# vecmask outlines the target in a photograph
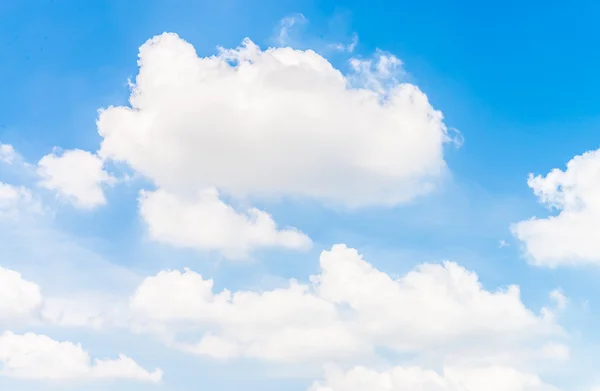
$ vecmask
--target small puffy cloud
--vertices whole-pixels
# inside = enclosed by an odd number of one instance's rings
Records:
[[[279,25],[279,30],[277,36],[277,43],[280,45],[285,46],[290,44],[290,31],[296,26],[304,24],[308,22],[307,18],[302,14],[298,14],[290,15],[285,17],[280,20]]]
[[[0,143],[0,163],[11,164],[16,160],[20,157],[19,156],[12,145],[8,144],[4,144]]]
[[[262,292],[246,291],[214,291],[213,282],[192,271],[165,271],[145,279],[130,299],[132,315],[139,323],[154,324],[155,329],[170,330],[174,335],[183,330],[203,330],[204,334],[197,343],[177,342],[173,345],[189,352],[220,358],[251,357],[273,361],[341,360],[372,354],[379,346],[402,353],[413,353],[483,347],[504,351],[510,346],[518,346],[526,341],[560,334],[561,330],[545,312],[537,315],[525,307],[519,296],[519,289],[515,286],[493,292],[484,289],[475,274],[451,262],[421,265],[399,279],[394,279],[363,260],[357,251],[337,244],[329,251],[323,252],[320,260],[321,272],[311,277],[309,285],[292,280],[287,287]]]
[[[0,218],[14,219],[19,217],[24,213],[31,213],[29,212],[37,213],[41,212],[41,206],[34,198],[30,190],[22,186],[16,186],[6,183],[0,182]]]
[[[352,53],[355,49],[358,44],[359,40],[358,36],[355,32],[354,34],[353,32],[351,42],[347,44],[341,43],[337,43],[329,45],[336,50],[344,52]]]
[[[270,215],[253,207],[245,212],[239,212],[219,199],[219,195],[216,189],[208,189],[189,199],[182,199],[162,189],[154,192],[143,191],[139,200],[141,216],[147,224],[150,236],[154,240],[180,247],[187,247],[202,250],[219,250],[228,258],[245,258],[253,248],[275,247],[294,249],[309,249],[312,241],[304,234],[293,228],[279,229]]]
[[[41,179],[39,184],[43,187],[54,191],[79,208],[90,209],[106,204],[103,186],[113,184],[115,180],[104,168],[104,161],[99,157],[86,151],[76,150],[67,150],[61,154],[54,153],[44,156],[38,163],[37,172]]]
[[[375,391],[478,391],[484,390],[489,391],[559,391],[554,387],[543,383],[537,375],[522,372],[509,367],[493,366],[470,368],[445,368],[442,374],[418,367],[396,367],[386,371],[378,371],[363,367],[355,367],[347,371],[336,369],[328,371],[324,380],[316,382],[310,387],[308,391],[360,391],[364,390]]]
[[[550,297],[553,301],[555,304],[557,309],[561,310],[565,309],[568,303],[568,299],[565,295],[563,291],[560,289],[556,289],[551,292],[550,293]]]
[[[15,271],[0,267],[0,326],[9,323],[27,321],[37,316],[38,312],[43,304],[43,299],[40,288],[37,284],[24,279],[21,274]]]
[[[31,333],[19,335],[7,331],[0,335],[0,360],[1,368],[0,375],[20,379],[52,381],[86,381],[104,379],[126,379],[138,381],[155,383],[160,381],[162,377],[162,371],[158,369],[152,372],[147,371],[129,357],[121,355],[116,359],[97,359],[92,362],[89,354],[79,345],[68,342],[60,342],[43,335]]]
[[[528,184],[540,201],[549,208],[560,212],[556,215],[545,218],[533,218],[514,224],[512,230],[515,236],[523,242],[526,253],[534,265],[553,267],[565,265],[588,264],[600,264],[600,185],[600,150],[595,150],[576,157],[569,161],[565,170],[554,169],[545,176],[529,176]]]
[[[168,192],[193,194],[208,188],[215,188],[229,196],[273,197],[280,196],[303,197],[350,206],[398,204],[430,191],[446,170],[442,147],[450,140],[441,113],[431,106],[425,94],[415,85],[394,81],[390,72],[399,65],[399,60],[391,56],[379,56],[378,62],[368,65],[357,60],[351,76],[345,76],[315,51],[284,48],[261,49],[248,39],[239,48],[220,51],[217,56],[199,57],[194,47],[174,34],[163,34],[150,40],[140,48],[138,73],[130,98],[130,107],[110,107],[101,112],[98,121],[98,130],[103,139],[99,153],[101,157],[124,162]],[[378,82],[377,89],[365,84],[355,85],[354,80],[375,80],[384,77],[386,82]]]

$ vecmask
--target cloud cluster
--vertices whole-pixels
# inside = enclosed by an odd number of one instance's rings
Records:
[[[566,304],[558,291],[550,293],[557,303],[557,308],[544,307],[537,315],[523,304],[516,285],[492,292],[484,289],[475,274],[452,262],[441,264],[422,264],[399,278],[393,278],[365,261],[356,250],[339,244],[320,256],[320,272],[304,283],[292,279],[285,287],[264,291],[214,291],[214,282],[190,270],[178,271],[166,270],[145,278],[129,296],[104,306],[88,298],[44,298],[39,287],[13,271],[1,269],[0,314],[5,321],[28,318],[33,322],[65,327],[126,328],[133,332],[154,333],[171,347],[193,354],[224,360],[251,358],[274,363],[312,364],[333,362],[370,363],[384,349],[400,354],[433,357],[441,363],[450,362],[472,370],[483,365],[516,365],[527,355],[538,360],[567,360],[569,355],[568,347],[557,342],[565,335],[553,316]],[[105,374],[100,368],[113,368],[105,376],[124,376],[154,382],[159,375],[143,372],[128,358],[91,365],[85,353],[71,344],[62,345],[36,336],[18,337],[7,333],[6,340],[20,342],[41,338],[40,349],[45,343],[75,355],[74,366],[51,372],[74,378],[91,378]],[[346,389],[334,382],[332,390]],[[11,376],[21,376],[15,368]],[[439,390],[455,390],[450,385]]]
[[[386,348],[402,353],[423,353],[429,351],[453,351],[472,348],[504,349],[540,338],[545,339],[562,334],[550,308],[545,308],[537,315],[523,305],[516,285],[492,293],[484,289],[475,274],[452,262],[421,265],[399,279],[395,279],[373,267],[354,250],[343,245],[336,245],[329,251],[323,251],[320,260],[321,273],[311,277],[309,285],[292,280],[287,287],[264,292],[244,291],[213,291],[213,282],[192,271],[164,271],[145,279],[130,299],[130,306],[138,320],[162,325],[153,329],[186,330],[205,330],[204,336],[196,343],[175,343],[179,347],[193,353],[221,358],[248,357],[278,361],[337,360],[352,357],[373,355],[377,348]]]
[[[127,356],[121,355],[116,360],[96,360],[92,363],[89,354],[76,344],[56,341],[47,336],[31,333],[21,334],[5,331],[0,336],[0,376],[24,379],[33,379],[53,381],[86,381],[100,379],[126,379],[149,382],[159,382],[163,376],[161,371],[148,372]],[[41,289],[36,283],[26,280],[18,272],[0,267],[0,327],[5,329],[14,326],[29,326],[45,324],[63,324],[62,319],[43,316],[49,303],[50,314],[57,303],[43,297]],[[62,311],[70,314],[74,314],[72,305],[68,306],[72,299],[64,299],[60,302],[71,311]],[[79,325],[92,326],[90,321]],[[85,306],[78,309],[84,310]]]
[[[310,249],[312,240],[297,228],[280,226],[268,212],[247,205],[257,200],[304,199],[341,207],[395,206],[430,192],[446,174],[443,147],[452,140],[440,114],[416,85],[402,82],[402,61],[381,51],[371,59],[350,59],[350,73],[344,74],[315,51],[286,48],[261,49],[247,38],[239,48],[220,50],[215,56],[198,56],[194,47],[174,34],[166,33],[151,39],[139,48],[139,71],[131,90],[129,106],[109,107],[100,111],[97,125],[102,141],[97,151],[57,150],[40,159],[36,167],[39,184],[80,209],[92,209],[107,204],[105,189],[118,181],[106,168],[110,163],[123,163],[147,181],[138,196],[138,209],[152,239],[167,245],[219,252],[228,259],[244,258],[258,248]],[[18,325],[115,329],[155,335],[170,348],[219,360],[255,359],[274,364],[344,364],[344,370],[334,366],[308,391],[482,391],[556,391],[529,368],[528,361],[569,361],[570,348],[561,342],[565,334],[556,317],[569,303],[560,289],[549,293],[553,305],[534,311],[523,304],[518,285],[488,291],[476,274],[453,262],[419,265],[398,279],[376,268],[353,249],[339,244],[321,253],[318,272],[305,281],[291,280],[279,288],[267,290],[217,290],[213,280],[191,270],[164,270],[145,278],[125,297],[44,297],[39,286],[14,271],[0,267],[0,325],[6,329]],[[573,158],[565,171],[555,169],[546,176],[530,176],[528,183],[543,204],[561,211],[557,216],[520,222],[512,230],[524,244],[533,264],[553,266],[569,263],[599,263],[600,185],[593,180],[600,174],[600,151]],[[162,380],[162,370],[148,371],[128,356],[95,360],[79,345],[38,334],[0,333],[0,375],[22,379],[85,381],[101,379],[126,379],[155,383]],[[13,216],[35,203],[31,189],[0,183],[0,217]],[[415,364],[373,369],[364,366],[393,357],[409,357]],[[11,164],[20,157],[10,145],[0,144],[0,164]],[[284,21],[282,33],[296,22]],[[353,51],[356,42],[342,50]]]
[[[244,258],[255,248],[269,247],[307,249],[311,240],[295,229],[280,229],[266,212],[259,210],[239,211],[224,201],[264,198],[302,198],[351,208],[372,205],[397,205],[431,191],[447,171],[442,148],[450,140],[441,112],[431,106],[425,94],[412,84],[399,82],[397,77],[401,72],[401,60],[379,51],[374,59],[351,59],[351,72],[345,75],[320,55],[311,50],[280,48],[261,49],[247,38],[239,48],[221,49],[216,56],[199,57],[193,46],[174,34],[166,33],[148,40],[139,50],[139,72],[132,87],[129,106],[109,107],[101,111],[97,123],[102,142],[97,153],[75,150],[46,156],[37,163],[42,186],[51,189],[80,208],[94,208],[107,202],[102,188],[115,180],[103,167],[106,161],[123,162],[157,188],[140,194],[140,211],[149,228],[150,237],[161,242],[203,250],[221,251],[227,258]],[[172,216],[172,209],[187,217],[181,226]],[[293,24],[296,19],[283,21],[284,27]]]

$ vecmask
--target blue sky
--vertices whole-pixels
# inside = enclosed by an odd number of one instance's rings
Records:
[[[599,5],[587,0],[571,6],[561,2],[450,2],[252,1],[37,1],[0,3],[0,86],[0,190],[0,265],[6,273],[0,297],[0,388],[19,390],[73,389],[172,390],[212,389],[346,391],[364,388],[393,391],[412,386],[401,377],[389,388],[350,376],[356,364],[384,374],[410,366],[437,372],[445,386],[422,385],[424,391],[443,390],[478,390],[473,373],[497,366],[542,380],[503,386],[508,391],[572,390],[591,391],[600,383],[592,365],[597,344],[600,248],[597,241],[600,158],[593,154],[571,160],[598,147],[597,71],[600,57],[594,49],[600,36],[595,21]],[[9,349],[8,335],[20,344],[26,332],[82,346],[92,358],[114,359],[121,353],[133,358],[144,373],[136,380],[129,374],[54,368],[65,376],[59,380],[43,375],[45,360],[29,363]],[[290,279],[299,280],[322,308],[337,308],[331,328],[352,329],[350,340],[373,354],[356,354],[350,342],[339,345],[302,329],[320,348],[309,352],[262,334],[301,329],[298,319],[317,319],[309,304],[284,312],[296,303],[268,302],[259,293],[285,291]],[[256,314],[246,302],[211,309],[193,300],[199,291],[184,282],[184,267],[214,282],[214,295],[225,289],[259,295]],[[339,242],[358,250],[365,260],[397,285],[380,295],[365,274],[364,287],[374,299],[358,303],[349,271],[359,263],[350,252],[331,247]],[[326,277],[323,250],[340,262],[338,285],[325,293],[309,281],[311,274]],[[435,273],[421,265],[441,265],[446,259],[477,275],[482,286],[457,293],[466,282],[446,267]],[[186,41],[207,64],[211,55],[235,70],[246,64],[251,73],[215,73],[190,59]],[[216,48],[236,49],[247,36],[261,49],[247,64],[241,49],[225,60]],[[416,86],[429,101],[402,100],[380,103],[407,85]],[[180,270],[181,297],[157,283],[167,270]],[[190,353],[182,344],[199,342],[206,335],[220,336],[221,345]],[[447,276],[435,284],[408,288],[410,271],[429,278]],[[253,223],[251,207],[267,213],[275,227]],[[138,65],[140,46],[157,35],[157,42]],[[447,330],[421,334],[414,330],[448,322]],[[131,104],[128,80],[137,86],[140,99]],[[373,333],[365,319],[373,318],[387,332]],[[132,105],[140,116],[126,116],[117,107]],[[521,289],[517,300],[505,291],[514,283]],[[342,367],[343,377],[328,376],[330,366]],[[560,345],[558,358],[538,358]],[[443,113],[443,125],[431,120],[434,109]],[[40,287],[42,296],[35,298],[27,283]],[[383,312],[406,313],[406,317],[372,315]],[[263,357],[275,345],[286,352]],[[150,376],[155,367],[163,371],[159,382]],[[451,292],[436,299],[436,285]],[[414,333],[415,347],[401,339]],[[344,304],[354,311],[346,324]],[[456,379],[440,368],[456,368]],[[486,340],[476,350],[472,344],[478,337]],[[25,316],[14,309],[32,306]],[[306,64],[299,71],[287,61]],[[355,59],[368,69],[353,69]],[[437,139],[446,133],[457,142]],[[504,349],[492,345],[507,338]],[[182,307],[185,314],[165,310]],[[487,295],[498,291],[499,302]],[[529,173],[542,177],[528,182]]]

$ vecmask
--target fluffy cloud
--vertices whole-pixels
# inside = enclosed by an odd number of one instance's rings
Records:
[[[56,341],[46,336],[30,333],[19,335],[4,331],[0,336],[0,362],[2,366],[0,375],[22,379],[34,379],[50,381],[85,381],[99,379],[127,379],[148,382],[160,382],[163,373],[158,369],[153,372],[145,370],[129,357],[120,355],[118,359],[110,360],[96,360],[92,361],[88,353],[79,345],[68,342],[62,342]]]
[[[295,14],[282,18],[279,23],[279,30],[277,36],[277,42],[282,46],[290,46],[290,32],[295,26],[307,24],[308,20],[303,14]]]
[[[309,391],[360,391],[364,390],[377,391],[477,391],[485,390],[490,391],[559,391],[554,387],[543,383],[538,376],[521,372],[509,367],[492,366],[481,368],[445,368],[443,374],[417,367],[397,367],[387,371],[380,372],[362,367],[355,367],[345,372],[338,370],[330,370],[324,381],[316,382],[310,387]]]
[[[126,162],[159,186],[171,190],[194,190],[215,187],[228,194],[262,196],[294,195],[357,206],[368,204],[396,204],[428,191],[445,169],[442,145],[449,140],[441,113],[432,108],[425,95],[415,85],[392,83],[384,95],[371,89],[352,87],[348,78],[315,52],[278,48],[263,51],[247,39],[241,48],[220,51],[218,56],[198,57],[193,46],[173,34],[163,34],[150,40],[139,49],[139,72],[130,99],[131,107],[111,107],[101,112],[98,122],[99,133],[103,138],[100,156]],[[391,76],[385,61],[379,60],[375,74],[385,78]]]
[[[0,182],[0,219],[4,218],[13,219],[17,218],[24,213],[33,212],[41,212],[41,208],[38,202],[34,198],[30,190],[22,186],[16,186]]]
[[[116,180],[104,170],[104,162],[98,156],[82,150],[68,150],[61,154],[52,153],[45,156],[38,162],[38,173],[41,178],[40,185],[45,188],[53,190],[77,207],[85,209],[91,209],[106,203],[103,186],[113,184]]]
[[[96,329],[101,329],[123,327],[127,327],[129,317],[128,312],[122,301],[108,296],[79,293],[76,298],[71,295],[67,297],[48,297],[44,299],[44,304],[40,312],[41,319],[46,324],[72,328],[77,327],[82,327]]]
[[[451,391],[479,391],[486,376],[498,376],[499,390],[548,391],[536,376],[524,374],[510,368],[528,368],[529,361],[569,360],[569,347],[552,341],[562,334],[550,309],[544,308],[539,316],[526,308],[521,301],[516,286],[493,292],[484,289],[475,275],[454,263],[422,264],[396,280],[370,265],[354,250],[341,244],[321,253],[320,264],[321,270],[306,283],[291,280],[286,287],[264,291],[215,291],[213,282],[192,271],[164,271],[144,279],[127,302],[112,301],[93,296],[79,296],[75,298],[43,298],[37,285],[24,279],[14,271],[0,269],[0,320],[34,319],[49,325],[68,327],[115,328],[129,327],[132,331],[157,333],[170,346],[190,353],[219,359],[252,358],[279,363],[371,363],[380,348],[421,357],[418,362],[435,362],[449,366],[442,375],[418,368],[398,368],[380,373],[360,367],[346,373],[329,374],[323,382],[315,382],[311,391],[368,389],[389,391],[408,389]],[[161,379],[161,371],[148,372],[129,358],[122,356],[114,360],[92,360],[80,346],[34,334],[16,335],[8,332],[0,336],[0,365],[5,376],[51,380],[90,380],[104,378],[124,378],[155,382]],[[564,296],[553,290],[551,296],[560,310]]]
[[[9,323],[23,321],[27,321],[36,315],[42,306],[43,300],[40,288],[37,284],[26,280],[17,272],[1,267],[0,268],[0,326]]]
[[[219,358],[245,356],[278,361],[296,361],[314,358],[339,359],[368,350],[352,331],[351,325],[345,325],[339,320],[333,304],[311,294],[308,287],[292,281],[289,287],[265,292],[242,291],[233,293],[226,291],[215,294],[212,289],[214,282],[188,270],[183,273],[176,271],[166,271],[145,280],[139,287],[131,299],[131,308],[138,318],[161,323],[171,330],[191,330],[206,329],[215,331],[206,333],[198,344],[175,344],[181,349],[194,353],[207,355]]]
[[[529,176],[528,185],[543,204],[552,209],[558,210],[559,214],[545,218],[534,218],[514,224],[512,228],[514,235],[523,242],[527,254],[533,263],[540,266],[554,267],[563,265],[584,264],[600,264],[600,185],[600,149],[577,156],[568,162],[566,170],[554,169],[545,176]]]
[[[316,52],[281,48],[261,49],[248,39],[237,49],[220,49],[217,56],[199,57],[194,47],[174,34],[165,33],[150,40],[140,47],[139,71],[132,89],[129,106],[110,107],[100,112],[97,124],[102,143],[98,155],[102,158],[126,163],[156,186],[159,191],[142,196],[142,213],[150,225],[151,236],[159,241],[206,250],[221,250],[226,257],[244,255],[256,247],[273,246],[288,248],[306,248],[308,239],[294,230],[280,230],[266,213],[252,209],[248,215],[235,212],[216,195],[237,198],[299,197],[351,207],[398,204],[430,191],[446,171],[442,147],[450,140],[441,113],[432,108],[425,94],[414,85],[396,81],[401,62],[390,54],[378,53],[375,60],[352,60],[352,72],[347,77]],[[174,204],[177,211],[190,210],[196,217],[192,227],[169,223],[157,226],[147,213],[151,204],[154,216],[168,216]],[[96,191],[70,190],[69,194],[92,206],[104,202],[97,178],[83,187]],[[222,228],[241,233],[241,240],[234,240],[235,235],[226,233]],[[101,168],[100,160],[95,159],[98,173]],[[68,186],[53,185],[61,190]]]
[[[18,272],[0,266],[0,326],[19,325],[47,325],[67,327],[106,328],[113,327],[127,327],[129,318],[128,309],[124,306],[123,300],[111,299],[103,294],[79,294],[75,297],[71,295],[63,297],[48,297],[44,295],[41,288],[37,283],[27,280]]]
[[[16,160],[18,159],[18,155],[12,145],[8,144],[4,144],[0,143],[0,163],[11,164]]]
[[[240,213],[220,200],[218,192],[214,189],[207,189],[198,194],[198,196],[188,200],[180,198],[163,190],[152,192],[142,192],[139,200],[141,217],[146,221],[151,239],[180,247],[188,247],[206,250],[220,250],[228,258],[246,258],[251,249],[259,247],[278,247],[294,249],[309,249],[312,241],[305,235],[295,229],[279,229],[270,215],[263,211],[253,208],[244,213]]]
[[[399,352],[416,353],[484,347],[501,351],[540,337],[550,337],[561,332],[548,308],[538,315],[526,308],[520,300],[518,287],[512,286],[495,292],[485,291],[476,275],[453,263],[421,265],[397,280],[367,264],[356,251],[337,244],[329,251],[323,251],[320,261],[321,272],[311,278],[310,284],[302,284],[292,279],[287,287],[264,292],[240,291],[213,292],[213,282],[192,271],[165,271],[146,279],[138,288],[129,303],[137,320],[162,325],[165,330],[199,330],[206,334],[196,343],[175,343],[180,348],[194,353],[223,358],[244,356],[277,361],[332,360],[372,354],[379,346]]]

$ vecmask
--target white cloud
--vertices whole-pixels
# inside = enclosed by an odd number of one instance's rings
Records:
[[[296,26],[300,24],[304,24],[308,21],[303,14],[295,14],[282,18],[279,23],[279,31],[277,35],[277,41],[280,45],[285,46],[290,44],[290,30]]]
[[[526,253],[534,265],[553,267],[578,264],[600,264],[600,185],[600,150],[585,153],[572,159],[567,165],[566,170],[554,169],[545,176],[529,176],[528,185],[543,204],[559,211],[558,215],[545,218],[534,218],[514,224],[512,228],[514,235],[524,243]]]
[[[0,219],[15,219],[19,217],[24,213],[41,213],[41,207],[39,204],[34,198],[30,190],[22,186],[16,186],[1,182],[0,183]]]
[[[550,297],[554,302],[558,310],[564,310],[566,307],[568,303],[568,299],[564,294],[564,292],[560,289],[556,289],[551,292],[550,293]]]
[[[342,358],[349,353],[353,355],[364,350],[347,324],[348,329],[338,320],[334,305],[311,294],[308,287],[292,281],[289,287],[260,293],[249,291],[212,293],[213,281],[204,279],[198,274],[188,270],[183,273],[176,271],[164,271],[153,277],[148,277],[139,287],[131,299],[131,308],[139,318],[165,324],[175,330],[185,328],[195,330],[205,327],[214,328],[214,333],[209,333],[197,344],[177,344],[181,349],[196,353],[209,355],[219,358],[238,356],[246,356],[272,360],[290,361],[316,358]]]
[[[449,139],[440,113],[432,108],[425,95],[414,85],[389,81],[384,95],[371,89],[351,86],[350,80],[317,53],[286,48],[274,48],[263,51],[248,39],[241,48],[220,51],[218,56],[198,57],[193,47],[174,34],[163,34],[152,39],[140,48],[139,71],[130,99],[131,107],[111,107],[101,112],[98,122],[99,133],[103,138],[100,156],[125,162],[159,186],[171,192],[195,192],[214,187],[225,194],[236,196],[297,196],[354,206],[377,204],[392,205],[407,201],[430,190],[446,169],[442,147]],[[387,76],[390,57],[377,63],[378,74]],[[364,67],[358,67],[356,73],[364,72]]]
[[[0,361],[2,368],[0,375],[20,379],[33,379],[51,381],[86,381],[100,379],[127,379],[146,382],[159,382],[162,377],[162,371],[157,369],[153,373],[145,370],[129,357],[120,355],[118,359],[110,360],[103,360],[99,359],[92,361],[88,353],[79,345],[68,342],[62,342],[56,341],[46,336],[30,333],[20,335],[5,331],[0,337]]]
[[[43,299],[40,288],[37,284],[26,280],[19,273],[15,271],[0,267],[0,326],[9,323],[27,321],[36,316],[43,303]]]
[[[175,345],[181,350],[193,354],[203,356],[208,356],[217,359],[230,359],[238,357],[243,354],[240,350],[236,343],[231,342],[222,338],[209,333],[206,333],[198,344],[179,344]]]
[[[398,79],[404,75],[403,65],[402,61],[392,54],[381,51],[377,51],[373,59],[360,59],[354,58],[350,60],[350,64],[354,71],[350,78],[351,82],[355,85],[375,91],[382,95],[386,94],[398,85]]]
[[[399,204],[431,191],[447,171],[442,148],[450,140],[441,112],[433,109],[424,93],[415,85],[399,82],[397,76],[402,73],[401,61],[391,54],[378,52],[374,60],[351,60],[351,73],[345,76],[323,57],[312,50],[295,50],[291,48],[271,48],[263,51],[248,38],[236,49],[219,49],[218,56],[198,57],[194,47],[174,34],[166,33],[152,38],[139,48],[139,72],[132,87],[129,107],[119,106],[101,110],[97,123],[102,142],[97,154],[76,149],[47,155],[37,163],[41,186],[53,190],[79,208],[91,209],[107,203],[103,187],[117,181],[104,168],[105,160],[123,162],[156,185],[156,191],[145,191],[140,200],[140,209],[153,239],[175,245],[222,252],[226,258],[240,258],[261,247],[307,248],[311,240],[294,228],[280,229],[268,214],[255,208],[240,213],[219,198],[248,201],[255,198],[271,199],[279,197],[304,198],[350,207]],[[289,29],[305,19],[299,15],[282,19],[281,36],[286,37]],[[176,224],[166,204],[183,213],[192,212],[197,221],[187,217],[184,224]]]
[[[72,203],[77,207],[85,209],[91,209],[106,203],[103,186],[113,184],[115,180],[104,168],[104,163],[101,158],[86,151],[76,150],[67,150],[60,155],[55,153],[44,156],[38,163],[38,173],[41,178],[40,185],[45,188],[56,191],[60,195]]]
[[[386,372],[380,372],[363,367],[356,367],[345,372],[338,370],[330,370],[327,374],[325,380],[321,382],[316,382],[310,387],[309,391],[360,391],[364,390],[377,391],[401,391],[408,390],[431,391],[443,391],[455,389],[450,382],[435,372],[430,370],[426,370],[416,367],[410,367],[406,368],[398,367]]]
[[[188,200],[180,198],[163,190],[152,192],[142,192],[139,200],[141,217],[146,221],[151,239],[180,247],[189,247],[204,250],[220,250],[227,258],[245,258],[253,248],[266,247],[279,247],[293,249],[309,249],[312,241],[305,235],[295,229],[279,229],[270,215],[253,207],[245,212],[239,212],[220,200],[218,192],[214,189],[208,189],[199,193],[197,197]]]
[[[519,287],[514,284],[496,292],[489,292],[482,287],[477,275],[452,262],[441,264],[422,264],[396,281],[363,260],[356,250],[338,244],[329,252],[324,252],[321,258],[322,274],[311,278],[320,296],[339,304],[347,304],[356,311],[375,336],[387,336],[386,345],[396,345],[402,348],[410,348],[411,344],[437,343],[467,335],[475,335],[485,332],[494,333],[498,339],[504,334],[539,332],[550,326],[545,318],[536,315],[525,307],[521,301]],[[398,337],[397,343],[393,342],[393,336]]]
[[[65,297],[48,297],[44,299],[44,304],[40,312],[41,319],[46,324],[72,328],[75,327],[83,327],[95,329],[101,329],[121,327],[127,327],[129,319],[127,309],[120,300],[99,294],[94,295],[79,292],[77,295],[69,295]]]
[[[73,328],[78,327],[101,329],[120,327],[127,327],[129,323],[129,314],[128,309],[121,297],[112,297],[105,293],[80,292],[62,296],[45,296],[39,284],[24,278],[19,272],[0,266],[0,327],[9,325],[28,326],[34,325],[39,326],[47,325]]]
[[[414,367],[396,367],[386,371],[378,371],[362,367],[355,367],[345,372],[338,369],[330,370],[323,381],[316,382],[310,387],[309,391],[438,391],[559,391],[554,387],[543,383],[537,375],[527,373],[523,373],[509,367],[494,366],[474,368],[445,368],[443,374],[413,366]]]
[[[543,346],[540,352],[540,356],[543,358],[555,360],[564,361],[569,360],[570,356],[570,348],[566,345],[558,343],[549,342]]]
[[[4,144],[0,143],[0,163],[11,164],[16,160],[20,157],[19,156],[11,144]]]
[[[15,325],[48,325],[68,327],[88,327],[92,328],[125,327],[129,324],[128,320],[129,314],[122,300],[110,298],[104,294],[93,295],[85,292],[61,297],[46,297],[43,293],[40,285],[35,282],[27,280],[18,272],[0,266],[0,326]]]
[[[228,258],[242,257],[258,247],[306,248],[309,240],[294,229],[279,230],[267,213],[250,208],[249,214],[236,212],[215,195],[237,199],[251,198],[298,197],[351,207],[371,205],[395,205],[431,191],[446,171],[442,147],[450,140],[441,113],[432,108],[426,96],[414,85],[398,82],[396,77],[401,68],[401,60],[379,51],[375,60],[352,60],[352,75],[345,76],[315,51],[274,48],[263,51],[248,39],[237,49],[221,49],[216,56],[198,57],[193,46],[173,34],[165,33],[146,42],[140,49],[138,74],[130,96],[130,107],[110,107],[100,112],[97,129],[103,140],[98,155],[103,158],[125,163],[155,184],[158,190],[141,197],[140,207],[153,239],[179,246],[220,251]],[[105,201],[97,179],[86,187],[96,189],[88,198],[93,206]],[[185,218],[186,224],[178,224],[170,215],[172,210],[192,211],[197,219]],[[282,20],[282,34],[303,18],[294,17]],[[151,216],[167,216],[169,220],[155,220]],[[97,169],[101,171],[101,162],[98,158]]]
[[[279,227],[267,212],[251,207],[236,209],[223,200],[245,198],[298,197],[351,207],[399,204],[431,191],[446,171],[442,146],[450,140],[440,112],[434,110],[417,86],[399,82],[403,63],[391,54],[380,52],[372,60],[351,59],[352,73],[345,76],[316,52],[279,48],[262,51],[247,39],[241,48],[220,51],[217,56],[199,58],[192,47],[171,33],[151,39],[140,50],[140,71],[131,95],[131,107],[110,107],[99,114],[98,129],[103,141],[98,154],[77,150],[48,154],[37,163],[42,185],[84,209],[107,203],[103,188],[116,182],[104,167],[105,159],[124,162],[151,181],[156,189],[141,191],[138,208],[152,239],[180,247],[219,251],[229,258],[241,258],[260,247],[309,248],[311,239],[295,228]],[[416,362],[439,354],[447,362],[458,356],[471,366],[447,366],[439,372],[408,365],[380,372],[362,367],[328,372],[324,380],[313,384],[310,391],[481,391],[556,391],[512,361],[519,348],[531,357],[563,361],[570,359],[570,347],[553,341],[563,335],[552,311],[565,309],[568,301],[559,289],[549,294],[556,307],[535,312],[523,305],[517,285],[491,291],[484,288],[477,275],[452,262],[420,265],[396,279],[363,260],[355,250],[338,245],[320,255],[320,271],[307,282],[292,280],[285,287],[263,291],[214,289],[213,281],[193,271],[164,271],[145,279],[126,302],[112,302],[90,298],[42,298],[39,287],[15,272],[0,267],[0,323],[35,318],[46,325],[95,328],[128,327],[135,331],[161,332],[176,349],[219,359],[252,358],[275,362],[367,361],[381,351],[396,358],[407,353]],[[600,170],[579,167],[529,180],[530,185],[543,202],[563,210],[558,217],[519,223],[514,230],[537,264],[558,264],[575,254],[577,259],[597,263],[596,231],[572,239],[570,230],[597,226],[596,184],[587,178]],[[0,375],[21,379],[88,381],[99,379],[129,379],[155,383],[161,381],[162,371],[149,372],[129,357],[93,360],[80,345],[30,333],[21,335],[6,331],[0,335]],[[22,202],[32,202],[30,190],[0,183],[0,213],[12,214]],[[12,163],[17,155],[12,147],[0,144],[0,162]],[[556,253],[545,250],[543,240],[554,242]],[[357,41],[342,49],[352,52]],[[284,28],[296,23],[290,18]]]
[[[400,353],[422,354],[421,364],[435,362],[461,368],[508,366],[523,369],[529,361],[569,360],[569,347],[553,340],[562,334],[548,308],[537,315],[523,306],[515,286],[494,292],[483,289],[476,275],[453,263],[420,265],[400,278],[394,279],[365,262],[355,250],[338,245],[320,255],[321,271],[306,284],[291,280],[287,287],[264,291],[215,291],[213,282],[192,271],[164,271],[143,280],[127,303],[79,295],[75,298],[42,298],[38,285],[24,280],[18,273],[2,269],[0,276],[0,303],[10,307],[0,308],[0,313],[14,319],[34,316],[48,325],[68,327],[119,328],[128,327],[135,332],[155,332],[171,347],[193,354],[224,360],[246,357],[277,363],[301,363],[319,366],[327,362],[372,363],[377,350],[383,348]],[[160,381],[160,371],[150,374],[125,356],[115,360],[96,360],[94,364],[80,347],[67,342],[62,343],[31,334],[20,336],[9,333],[0,337],[0,364],[5,361],[3,375],[22,378],[89,380],[100,378],[131,378],[150,381]],[[21,357],[27,343],[42,350]],[[46,363],[47,357],[60,357],[61,368]],[[440,379],[452,381],[446,370]],[[332,390],[344,389],[332,382]],[[406,387],[403,382],[394,387]]]
[[[502,351],[536,339],[561,334],[548,309],[537,316],[520,301],[518,286],[511,286],[504,290],[490,292],[483,289],[476,275],[453,263],[421,265],[396,281],[365,262],[355,250],[337,245],[321,254],[321,273],[312,277],[309,285],[291,280],[288,287],[263,292],[243,291],[213,292],[213,282],[192,271],[165,271],[146,279],[131,298],[130,305],[138,321],[159,324],[175,333],[182,330],[202,330],[207,334],[197,343],[177,342],[176,346],[191,352],[223,358],[242,356],[276,361],[343,360],[372,353],[378,347],[404,352],[418,353],[483,347]]]
[[[359,40],[358,36],[355,32],[354,34],[353,32],[351,41],[349,44],[339,43],[332,44],[329,46],[339,51],[351,53],[353,52],[358,44]]]

